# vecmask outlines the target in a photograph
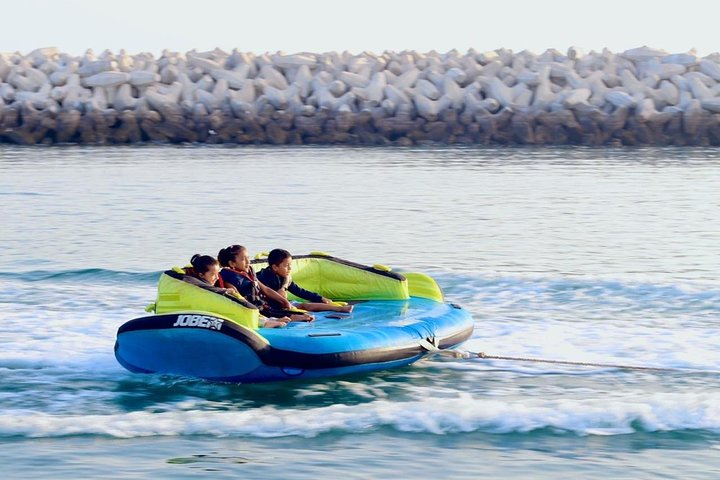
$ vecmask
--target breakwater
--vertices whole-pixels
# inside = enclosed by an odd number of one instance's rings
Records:
[[[643,46],[620,53],[547,50],[540,54],[507,50],[421,53],[413,51],[352,54],[344,52],[257,55],[238,51],[178,52],[165,51],[157,58],[148,53],[104,52],[73,56],[49,47],[26,53],[0,53],[0,143],[35,144],[119,144],[143,142],[183,143],[412,145],[437,142],[450,144],[605,145],[720,145],[720,53],[701,57],[693,52],[674,54]]]

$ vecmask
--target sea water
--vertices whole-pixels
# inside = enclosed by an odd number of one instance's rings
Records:
[[[720,474],[720,156],[714,148],[239,148],[181,146],[20,148],[0,145],[0,470],[2,478],[389,478],[591,478],[714,478]],[[193,253],[213,254],[230,243],[243,243],[254,253],[280,246],[300,255],[317,249],[358,262],[432,274],[450,301],[460,303],[475,316],[475,333],[461,349],[493,355],[670,368],[678,371],[649,371],[512,361],[428,359],[406,368],[330,379],[254,385],[217,384],[168,376],[131,374],[118,365],[112,353],[117,328],[152,303],[160,271],[187,262]]]

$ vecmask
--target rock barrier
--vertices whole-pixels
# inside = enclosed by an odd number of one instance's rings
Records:
[[[257,55],[238,51],[176,52],[165,50],[158,59],[149,53],[103,52],[72,56],[49,47],[26,53],[0,53],[0,141],[26,145],[75,143],[96,145],[147,142],[180,143],[408,145],[431,143],[461,144],[582,145],[720,145],[720,53],[700,57],[694,52],[675,54],[643,46],[620,53],[547,50],[540,54],[502,49],[486,52],[394,52],[353,54],[342,52]]]

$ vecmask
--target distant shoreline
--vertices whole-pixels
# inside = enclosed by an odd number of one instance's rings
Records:
[[[75,57],[50,47],[23,54],[0,54],[0,142],[24,145],[174,143],[301,145],[393,145],[454,144],[477,145],[720,145],[720,55],[672,54],[645,46],[620,53],[549,50],[541,54],[504,50],[437,53],[399,52],[352,55],[348,53],[256,54],[220,51],[180,53],[165,51],[158,59],[147,53],[135,55],[106,52]]]

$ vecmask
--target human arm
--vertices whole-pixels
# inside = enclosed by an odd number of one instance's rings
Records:
[[[258,285],[262,294],[268,298],[276,302],[282,306],[282,308],[292,308],[291,304],[283,294],[269,287],[268,287],[258,280]]]
[[[315,303],[329,303],[323,300],[329,300],[316,293],[302,288],[294,282],[290,282],[287,288],[288,291],[294,295],[307,301]]]

